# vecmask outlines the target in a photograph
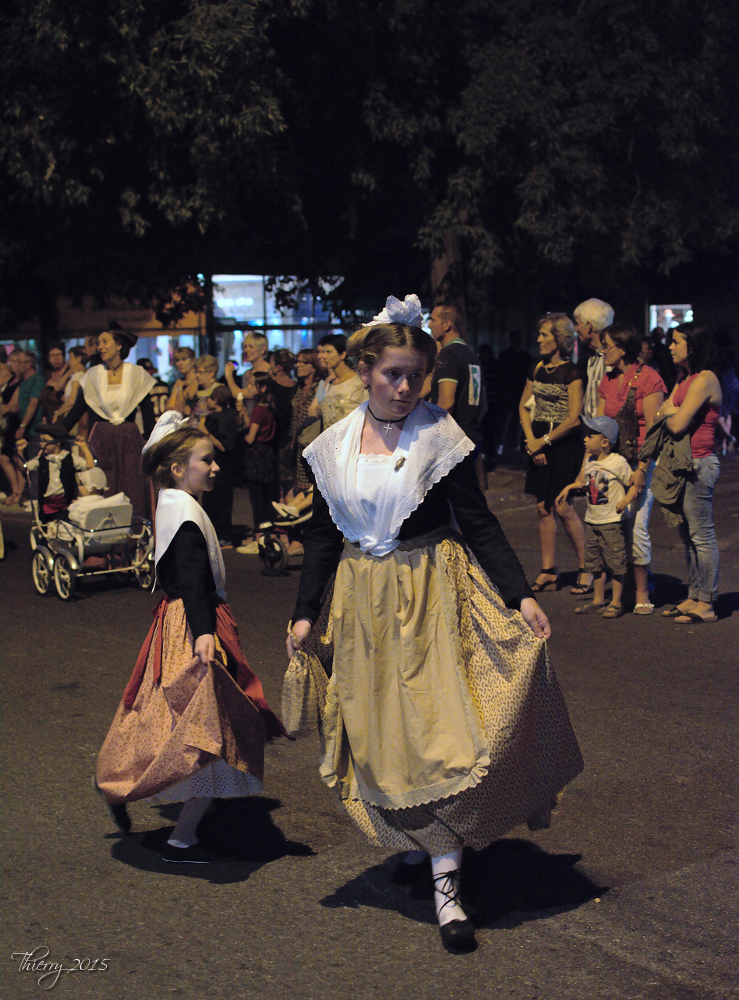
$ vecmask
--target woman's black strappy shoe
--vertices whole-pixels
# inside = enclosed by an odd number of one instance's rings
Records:
[[[593,578],[589,585],[583,583],[580,579],[584,576],[592,575],[582,567],[578,571],[577,577],[575,585],[571,588],[570,592],[571,596],[582,597],[594,592],[594,588]]]
[[[472,920],[467,917],[463,920],[455,919],[439,926],[440,935],[445,948],[450,951],[471,951],[476,947],[475,936],[475,928]],[[460,873],[459,868],[433,876],[434,890],[444,897],[444,902],[439,909],[438,917],[440,917],[444,907],[450,904],[461,905],[459,901],[459,889]]]
[[[538,576],[545,575],[554,576],[556,579],[541,584],[534,582],[531,587],[532,592],[537,593],[547,591],[556,591],[559,587],[559,580],[557,567],[552,567],[550,568],[542,568],[539,572]]]

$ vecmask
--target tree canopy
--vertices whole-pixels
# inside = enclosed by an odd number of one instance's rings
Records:
[[[0,179],[5,210],[0,239],[6,321],[46,308],[57,294],[126,292],[149,297],[199,271],[253,270],[296,275],[318,287],[320,276],[342,274],[336,308],[355,306],[386,291],[429,290],[429,257],[452,253],[451,283],[480,300],[538,286],[611,288],[735,255],[739,230],[737,16],[731,0],[640,0],[381,0],[77,0],[16,0],[0,15],[3,95],[0,99]]]

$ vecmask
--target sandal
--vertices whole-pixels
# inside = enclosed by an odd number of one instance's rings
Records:
[[[662,616],[666,618],[675,618],[686,615],[687,615],[689,611],[680,609],[680,607],[676,606],[672,606],[672,607],[662,612]]]
[[[580,568],[577,575],[576,584],[571,588],[570,593],[573,596],[585,596],[593,592],[593,580],[591,580],[590,584],[586,585],[581,582],[581,577],[584,575],[593,575],[584,569]]]
[[[654,605],[650,603],[636,603],[632,613],[636,615],[650,615],[654,614]]]
[[[680,616],[675,618],[676,624],[692,624],[713,623],[718,621],[718,616],[714,614],[705,617],[697,613],[691,612],[683,612]]]
[[[589,603],[591,604],[582,605],[574,609],[575,613],[579,615],[590,615],[603,613],[607,606],[604,602],[603,604]]]
[[[602,616],[603,618],[612,619],[616,619],[623,616],[625,612],[621,606],[611,604],[607,607]]]
[[[531,586],[532,592],[537,593],[547,591],[556,591],[559,587],[557,567],[552,567],[550,568],[542,568],[539,572],[538,576],[547,575],[556,577],[553,581],[549,581],[540,584],[535,581]]]

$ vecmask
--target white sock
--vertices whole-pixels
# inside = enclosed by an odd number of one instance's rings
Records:
[[[182,848],[193,846],[199,842],[196,833],[197,827],[212,801],[212,798],[191,798],[184,803],[176,826],[167,842],[171,846]]]
[[[415,849],[408,852],[403,859],[403,863],[406,864],[413,865],[422,863],[428,856],[426,851],[419,849]]]
[[[461,867],[462,855],[462,850],[458,849],[446,855],[432,858],[432,873],[435,878],[435,902],[438,922],[441,926],[453,920],[464,920],[468,918],[458,901],[453,902],[449,901],[449,894],[458,893],[459,883],[459,871]],[[436,878],[438,876],[456,871],[456,877]]]

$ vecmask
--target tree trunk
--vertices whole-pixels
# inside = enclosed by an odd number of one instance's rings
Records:
[[[217,358],[217,351],[214,316],[213,305],[213,282],[211,274],[205,274],[204,279],[205,303],[207,352]],[[201,344],[200,349],[202,354],[204,345]]]
[[[443,237],[443,248],[441,256],[433,256],[431,260],[431,302],[432,308],[438,304],[455,304],[460,310],[463,316],[467,316],[464,272],[458,233],[451,229],[445,231]]]

